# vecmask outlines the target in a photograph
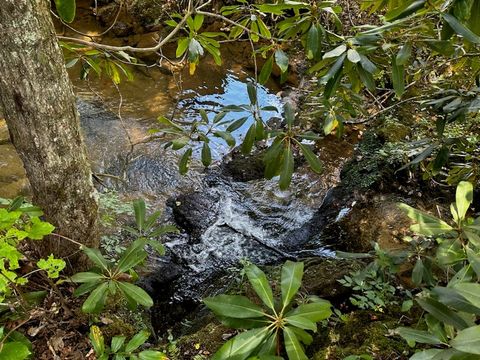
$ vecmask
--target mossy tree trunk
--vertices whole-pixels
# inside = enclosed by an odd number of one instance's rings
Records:
[[[32,189],[34,203],[42,207],[47,220],[57,227],[55,232],[91,247],[98,247],[97,230],[98,206],[92,181],[91,170],[87,160],[86,151],[81,135],[75,97],[64,64],[62,53],[56,38],[53,24],[50,15],[50,0],[1,0],[0,11],[0,105],[3,111],[12,141],[22,160]],[[38,243],[41,255],[55,254],[62,257],[72,255],[77,249],[73,243],[54,237]],[[73,267],[82,267],[83,260],[76,257]]]

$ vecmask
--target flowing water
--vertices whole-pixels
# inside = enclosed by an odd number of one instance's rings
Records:
[[[216,292],[225,285],[225,280],[218,284],[218,279],[228,277],[228,269],[238,265],[243,258],[262,264],[277,263],[285,259],[316,255],[330,255],[329,249],[321,243],[306,244],[312,237],[307,226],[333,186],[338,183],[341,164],[351,155],[352,145],[346,141],[327,138],[320,145],[320,155],[326,168],[322,175],[313,174],[303,163],[298,167],[288,191],[279,191],[276,180],[257,178],[247,181],[236,181],[223,172],[222,164],[230,156],[228,147],[216,139],[213,146],[216,162],[212,169],[205,171],[196,158],[187,176],[180,176],[176,166],[182,152],[164,148],[164,142],[158,141],[143,142],[149,135],[148,130],[158,125],[155,120],[159,115],[174,116],[188,122],[199,117],[198,110],[202,108],[214,115],[222,106],[248,104],[246,85],[250,75],[239,69],[235,71],[205,66],[193,77],[183,73],[182,90],[177,87],[178,79],[153,69],[137,74],[134,82],[123,82],[117,89],[106,80],[93,80],[88,83],[74,79],[74,87],[78,96],[82,127],[93,169],[107,186],[113,187],[130,198],[142,196],[154,207],[165,210],[165,220],[176,223],[182,231],[165,239],[168,251],[165,257],[152,257],[149,265],[152,274],[144,284],[157,298],[157,310],[154,314],[154,322],[163,326],[184,317],[198,302],[201,297]],[[26,182],[21,165],[11,145],[7,143],[0,146],[3,155],[0,160],[0,196],[12,196],[24,190]],[[281,116],[282,99],[274,93],[278,90],[259,87],[258,92],[260,106],[276,106],[281,111],[265,113],[265,119]],[[241,142],[251,119],[236,133],[237,143]],[[249,114],[232,113],[226,116],[238,118]],[[174,308],[178,309],[177,313],[168,315]]]

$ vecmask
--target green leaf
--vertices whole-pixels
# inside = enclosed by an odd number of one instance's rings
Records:
[[[185,151],[185,152],[182,156],[179,162],[179,171],[181,175],[185,175],[187,172],[189,167],[189,163],[194,149],[190,148]]]
[[[126,272],[143,261],[144,261],[147,256],[147,252],[144,249],[147,240],[139,239],[133,242],[123,253],[121,257],[118,262],[117,271],[121,273]]]
[[[410,356],[410,360],[432,360],[440,353],[444,351],[440,349],[428,349],[430,350],[426,350],[415,353],[411,358]]]
[[[252,82],[248,82],[247,85],[247,91],[249,98],[251,104],[254,105],[257,103],[257,90],[255,86]]]
[[[457,350],[462,351],[467,353],[480,355],[480,326],[474,326],[463,330],[459,332],[455,338],[450,342],[451,346]]]
[[[402,46],[398,53],[396,57],[396,64],[399,65],[405,65],[410,57],[411,55],[412,50],[412,46],[410,43],[406,43],[406,44]]]
[[[206,167],[207,167],[211,164],[212,160],[211,150],[207,142],[204,142],[202,148],[201,154],[202,164]]]
[[[90,292],[96,288],[99,284],[100,283],[96,281],[92,281],[90,282],[86,282],[82,284],[77,288],[75,290],[73,294],[75,297],[79,297],[85,294]]]
[[[60,274],[59,273],[65,268],[66,264],[64,260],[54,258],[53,254],[52,254],[46,259],[41,259],[37,262],[37,266],[41,269],[47,272],[48,277],[53,279],[58,278]]]
[[[282,168],[280,175],[279,186],[281,190],[287,190],[290,185],[294,169],[294,159],[292,149],[289,143],[285,148],[284,152]]]
[[[436,287],[432,289],[432,293],[436,295],[439,301],[444,304],[457,310],[468,313],[476,314],[480,315],[480,309],[472,305],[465,297],[461,295],[459,291],[453,287]]]
[[[212,360],[243,360],[247,359],[260,344],[269,336],[271,332],[268,328],[264,327],[265,328],[254,329],[241,333],[228,341],[219,349],[211,359]]]
[[[214,134],[214,136],[221,138],[226,142],[229,147],[231,147],[235,146],[235,140],[231,133],[224,131],[215,131]]]
[[[168,357],[163,353],[159,351],[151,350],[145,350],[141,352],[138,355],[139,360],[168,360]]]
[[[249,154],[252,149],[255,140],[256,132],[256,125],[252,124],[246,134],[241,147],[241,151],[244,155]]]
[[[310,345],[313,341],[313,338],[309,333],[302,329],[294,327],[290,328],[295,334],[299,340],[301,342],[306,345]]]
[[[345,44],[343,44],[339,46],[328,52],[323,55],[323,59],[331,58],[335,58],[338,57],[343,54],[347,51],[347,48]]]
[[[353,49],[349,49],[347,52],[347,57],[350,62],[355,63],[355,64],[360,62],[361,60],[360,54],[355,50]]]
[[[424,270],[424,266],[422,261],[421,258],[418,258],[412,272],[412,280],[413,284],[417,285],[417,286],[421,284],[422,282]]]
[[[316,26],[312,25],[308,31],[307,34],[306,42],[307,58],[310,60],[316,58],[318,53],[320,49],[320,38],[318,30]]]
[[[390,11],[385,14],[385,20],[389,22],[406,17],[423,8],[425,4],[426,0],[417,0],[415,1],[399,2],[401,5]]]
[[[411,230],[423,235],[429,236],[449,233],[449,232],[453,231],[453,228],[445,222],[422,211],[416,209],[404,203],[398,205],[400,209],[404,211],[410,219],[414,220],[417,224],[411,227]]]
[[[137,303],[146,307],[150,307],[153,306],[153,301],[149,294],[141,288],[140,287],[126,282],[118,281],[117,284],[121,291],[132,299]]]
[[[267,82],[270,77],[273,67],[274,57],[272,54],[266,61],[262,67],[262,68],[259,75],[259,83],[263,85]]]
[[[395,94],[400,98],[403,94],[405,91],[405,81],[404,66],[402,65],[397,64],[396,59],[395,57],[392,57],[392,79],[393,87],[395,91]]]
[[[419,343],[430,344],[435,345],[443,342],[436,336],[426,331],[418,330],[404,327],[396,328],[396,332],[408,342],[413,341]]]
[[[111,342],[111,349],[114,353],[118,352],[123,345],[126,339],[126,337],[124,336],[113,336]]]
[[[283,50],[279,49],[278,48],[275,52],[275,61],[277,65],[280,69],[282,73],[285,73],[288,69],[289,63],[289,59],[285,52]]]
[[[23,360],[29,357],[31,353],[27,346],[21,342],[16,341],[12,342],[8,342],[4,343],[0,351],[0,360]]]
[[[322,300],[320,301],[316,301],[311,303],[305,304],[300,305],[286,314],[285,317],[296,316],[302,316],[314,322],[318,322],[324,320],[328,318],[333,314],[331,308],[332,306],[330,302],[326,300]]]
[[[217,318],[224,326],[235,329],[250,329],[268,326],[269,320],[265,318],[245,319],[233,318],[218,316],[217,314]]]
[[[248,117],[244,117],[237,120],[236,120],[227,127],[226,131],[231,132],[232,132],[238,129],[243,126],[248,119]]]
[[[456,196],[456,205],[457,213],[460,219],[461,220],[465,219],[465,216],[468,209],[473,200],[473,184],[467,181],[462,181],[457,185]]]
[[[298,315],[290,315],[292,316],[285,317],[285,321],[289,324],[293,326],[297,327],[301,329],[310,330],[316,332],[317,328],[315,322],[304,316]]]
[[[323,167],[321,162],[318,157],[314,154],[310,147],[306,145],[299,142],[300,143],[298,143],[303,154],[309,165],[312,170],[313,171],[318,174],[321,174],[323,170]]]
[[[86,313],[96,313],[100,312],[103,308],[105,303],[108,286],[108,282],[103,282],[94,289],[85,301],[82,306],[82,311]]]
[[[204,15],[200,14],[196,14],[193,21],[194,28],[193,29],[194,31],[198,31],[201,27],[203,25],[204,19]]]
[[[104,270],[108,270],[109,268],[109,263],[101,253],[99,249],[90,248],[82,246],[82,250],[93,263],[99,266]]]
[[[480,308],[480,284],[474,283],[464,282],[463,284],[462,282],[454,285],[453,288],[458,291],[458,293],[464,297],[466,299],[474,306],[478,308]]]
[[[474,33],[457,20],[453,15],[445,13],[443,13],[442,16],[443,18],[454,31],[459,35],[460,35],[469,41],[476,44],[480,44],[480,37]]]
[[[301,262],[294,262],[287,260],[282,268],[281,277],[281,286],[282,298],[283,310],[287,307],[300,288],[303,275],[304,264]]]
[[[238,318],[242,319],[263,317],[265,315],[262,309],[258,306],[252,303],[249,299],[244,296],[236,295],[217,295],[219,296],[205,298],[203,301],[207,307],[213,311],[217,315],[225,317]]]
[[[29,229],[28,230],[28,237],[33,240],[39,240],[43,239],[43,237],[52,233],[55,228],[54,226],[47,222],[45,222],[41,220],[37,217],[33,217],[32,219],[31,217],[31,225]]]
[[[308,360],[304,352],[304,350],[298,339],[293,331],[288,326],[285,327],[283,332],[286,350],[289,360]]]
[[[125,347],[125,352],[129,353],[137,349],[147,341],[150,336],[150,332],[146,330],[143,330],[138,333],[132,337],[132,338],[127,344]]]
[[[480,256],[474,251],[469,247],[467,247],[466,250],[467,255],[469,263],[476,274],[478,279],[479,277],[480,279]]]
[[[284,114],[285,120],[289,128],[291,128],[295,121],[295,110],[290,102],[286,102],[284,106]]]
[[[145,201],[142,199],[138,199],[133,202],[133,206],[135,214],[136,224],[139,231],[143,231],[143,226],[145,221],[146,207]]]
[[[271,309],[274,310],[274,306],[273,293],[266,276],[264,272],[257,267],[255,264],[250,264],[245,267],[245,272],[253,288],[262,301]]]
[[[424,309],[440,321],[451,325],[458,329],[463,329],[469,326],[468,325],[465,320],[446,306],[431,298],[427,298],[423,299],[417,299],[417,301],[423,309]]]
[[[178,43],[176,51],[176,57],[178,58],[184,55],[184,54],[188,48],[190,42],[190,38],[186,37],[185,37],[178,39]]]
[[[55,3],[58,14],[62,20],[68,23],[70,23],[74,21],[76,10],[76,4],[75,0],[55,0]]]

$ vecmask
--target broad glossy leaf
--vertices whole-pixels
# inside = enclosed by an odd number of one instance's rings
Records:
[[[404,66],[402,65],[397,64],[396,59],[394,56],[392,59],[392,81],[396,96],[400,98],[403,94],[405,91],[405,75]]]
[[[347,51],[347,49],[346,45],[342,44],[328,52],[323,55],[323,59],[331,58],[335,58],[338,57],[343,54]]]
[[[439,349],[430,349],[428,350],[420,351],[416,353],[411,357],[410,356],[410,360],[433,360],[436,355],[440,354],[443,350]]]
[[[275,61],[277,65],[280,69],[282,73],[284,73],[288,70],[289,62],[288,56],[286,54],[283,50],[279,49],[278,48],[275,52]]]
[[[271,331],[265,327],[266,328],[253,329],[239,334],[225,343],[215,354],[212,358],[212,360],[243,360],[247,359],[262,342],[270,335]]]
[[[206,142],[204,142],[202,148],[201,156],[202,164],[206,167],[207,167],[211,164],[212,160],[211,150],[209,144]]]
[[[302,329],[295,327],[291,327],[290,329],[292,330],[300,342],[301,342],[306,345],[310,345],[313,341],[313,337],[306,331]]]
[[[405,65],[408,61],[411,55],[412,49],[412,45],[409,43],[407,43],[403,45],[399,51],[396,57],[396,64],[399,65]]]
[[[319,174],[322,173],[323,169],[321,161],[319,159],[313,152],[308,145],[303,144],[299,142],[300,143],[298,143],[303,154],[309,165],[312,170],[313,171]]]
[[[256,318],[252,319],[234,318],[224,317],[217,315],[217,319],[224,325],[230,328],[237,329],[250,329],[264,327],[268,325],[272,321],[267,318]]]
[[[85,301],[82,306],[82,311],[86,313],[95,313],[100,312],[103,308],[105,303],[108,286],[108,282],[104,282],[97,286],[91,293]]]
[[[480,355],[480,326],[474,326],[463,330],[459,332],[455,338],[450,342],[451,346],[457,350],[462,351],[467,353]]]
[[[280,175],[279,186],[281,190],[287,190],[290,185],[294,169],[294,159],[291,145],[290,144],[285,147],[283,158],[283,162]]]
[[[74,274],[71,278],[71,280],[77,283],[81,283],[96,282],[106,278],[104,275],[92,272],[81,272]]]
[[[310,28],[307,33],[306,44],[306,48],[307,58],[311,60],[312,59],[316,58],[320,48],[320,35],[316,26],[312,25]]]
[[[259,83],[263,85],[267,82],[270,77],[273,67],[274,57],[272,54],[266,61],[262,67],[262,68],[259,75]]]
[[[300,329],[309,330],[316,332],[317,328],[316,324],[310,319],[304,316],[298,315],[291,315],[286,317],[285,316],[285,321],[290,325],[300,328]]]
[[[55,0],[55,3],[58,14],[62,20],[68,23],[70,23],[74,20],[76,11],[76,1],[74,0]]]
[[[235,146],[236,141],[235,140],[231,133],[224,131],[215,131],[214,134],[214,136],[222,138],[227,144],[230,148],[231,147]]]
[[[303,346],[300,343],[295,333],[291,329],[289,326],[285,327],[283,332],[286,351],[288,355],[289,360],[308,360],[304,352]]]
[[[400,6],[399,6],[385,14],[385,19],[389,22],[406,17],[412,14],[425,6],[426,0],[418,0],[414,1],[410,0],[412,1],[400,2]]]
[[[424,268],[423,262],[422,262],[421,258],[418,258],[414,267],[412,271],[412,281],[415,285],[419,285],[422,283]]]
[[[474,33],[460,22],[452,15],[451,14],[443,13],[442,16],[443,18],[454,31],[459,35],[460,35],[469,41],[476,44],[480,44],[480,37]]]
[[[126,344],[125,348],[125,352],[131,352],[137,349],[147,341],[150,336],[150,332],[146,330],[143,330],[133,336],[131,340]]]
[[[143,350],[145,351],[141,351],[138,355],[138,359],[141,360],[167,360],[169,359],[166,354],[163,353],[159,351],[151,350]]]
[[[118,262],[117,271],[121,273],[126,272],[143,261],[144,261],[147,256],[147,252],[144,249],[147,241],[139,239],[133,242],[123,253],[121,257]]]
[[[456,196],[456,208],[460,219],[463,220],[469,207],[473,200],[473,186],[471,182],[466,181],[462,181],[457,185]]]
[[[182,156],[179,162],[179,170],[180,174],[184,175],[187,173],[189,166],[190,160],[194,149],[190,148],[185,151],[185,152]]]
[[[113,336],[111,342],[111,349],[114,353],[118,352],[123,345],[126,339],[126,337],[124,336]]]
[[[256,318],[263,317],[264,313],[261,308],[253,303],[247,298],[245,296],[235,295],[220,295],[203,299],[203,301],[207,307],[211,309],[214,313],[220,316],[236,318]]]
[[[469,301],[454,287],[436,287],[432,289],[433,294],[435,294],[440,302],[455,309],[459,311],[480,315],[480,308],[475,306]]]
[[[420,234],[429,236],[433,235],[444,234],[449,232],[453,230],[453,228],[445,222],[441,220],[422,211],[416,209],[408,205],[402,203],[397,206],[406,213],[408,217],[418,223],[416,227],[411,227],[412,231],[418,232]]]
[[[150,307],[153,306],[153,299],[149,296],[147,292],[138,286],[125,282],[119,281],[118,280],[117,285],[122,292],[127,295],[137,303],[146,307]]]
[[[274,310],[274,302],[272,290],[269,284],[265,273],[261,270],[254,264],[250,264],[245,267],[245,272],[253,288],[262,301],[271,309]]]
[[[480,308],[480,284],[476,283],[473,283],[466,282],[462,283],[458,283],[453,286],[454,289],[474,306],[478,308]]]
[[[440,321],[448,324],[453,326],[458,329],[463,329],[468,327],[467,322],[461,317],[446,306],[431,298],[426,298],[424,299],[417,299],[417,301],[423,309],[424,309]]]
[[[249,98],[251,104],[254,105],[257,103],[257,90],[255,86],[252,82],[248,82],[247,85],[247,91]]]
[[[331,308],[332,306],[330,302],[326,300],[322,300],[306,304],[302,304],[297,307],[289,312],[285,316],[287,317],[297,315],[299,315],[307,318],[314,322],[318,322],[329,318],[332,314]]]
[[[281,283],[282,301],[283,309],[287,307],[300,288],[303,276],[304,264],[301,262],[293,262],[289,260],[285,262],[282,268],[281,277]]]
[[[108,270],[109,266],[109,263],[101,253],[99,249],[90,248],[86,247],[81,247],[82,250],[92,262],[100,267],[104,270]]]
[[[232,132],[238,129],[243,126],[248,119],[248,117],[244,117],[237,120],[236,120],[229,125],[226,130],[229,132]]]
[[[349,49],[347,52],[347,57],[350,62],[355,63],[355,64],[360,62],[361,60],[360,54],[355,50],[353,49]]]
[[[243,141],[241,148],[242,153],[246,155],[250,153],[253,147],[254,141],[255,143],[256,129],[256,124],[252,124],[248,130]]]
[[[419,343],[430,344],[434,345],[442,343],[441,339],[434,335],[429,333],[430,332],[404,327],[396,328],[396,332],[407,341],[413,341]]]

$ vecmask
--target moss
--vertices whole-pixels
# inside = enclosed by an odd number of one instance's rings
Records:
[[[382,314],[376,314],[366,311],[357,311],[349,314],[346,318],[344,322],[335,327],[325,329],[315,340],[310,351],[311,353],[310,359],[317,360],[322,360],[326,359],[331,360],[342,359],[350,355],[358,355],[367,354],[376,359],[407,359],[410,352],[408,345],[401,338],[394,336],[389,336],[390,331],[398,326],[398,319]]]
[[[232,334],[234,330],[229,330],[216,322],[211,322],[195,333],[181,337],[176,341],[168,346],[169,352],[169,358],[172,360],[182,360],[197,359],[200,357],[210,358],[225,341],[223,337],[226,333]]]

